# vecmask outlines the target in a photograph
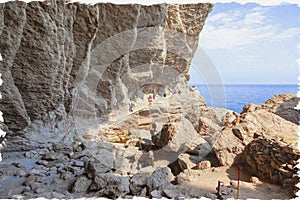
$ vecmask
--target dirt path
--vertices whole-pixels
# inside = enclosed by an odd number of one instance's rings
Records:
[[[291,197],[286,191],[279,186],[267,183],[263,183],[258,184],[250,183],[250,177],[245,171],[241,171],[240,194],[240,198],[243,199],[253,198],[266,200],[271,199],[290,199]],[[219,180],[223,182],[225,186],[229,186],[232,179],[235,183],[237,180],[237,167],[219,167],[214,170],[210,169],[203,170],[199,176],[193,177],[188,185],[192,187],[210,191],[214,193],[216,192],[216,188]]]

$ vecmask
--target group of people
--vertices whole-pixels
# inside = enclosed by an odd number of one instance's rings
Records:
[[[129,106],[129,112],[133,112],[136,105],[136,98],[137,97],[133,96],[130,101]],[[153,101],[156,97],[156,96],[155,92],[153,95],[150,94],[147,99],[149,104],[150,105],[151,105]]]
[[[132,96],[129,104],[129,112],[133,112],[136,105],[136,97],[134,96]],[[154,94],[150,94],[147,99],[150,106],[152,104],[153,100],[157,99],[156,98],[156,93],[152,93]],[[181,92],[177,86],[173,91],[173,94],[181,94]],[[165,93],[161,96],[165,97],[168,95]]]

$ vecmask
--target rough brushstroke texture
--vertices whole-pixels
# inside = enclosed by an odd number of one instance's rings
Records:
[[[3,100],[0,105],[0,109],[4,114],[4,119],[8,129],[14,132],[25,130],[24,128],[29,127],[27,131],[37,129],[48,125],[61,135],[67,128],[67,124],[56,124],[60,121],[69,121],[75,106],[74,99],[80,96],[79,100],[84,104],[84,112],[88,115],[94,112],[98,115],[109,112],[116,106],[127,103],[128,95],[122,75],[126,74],[145,63],[150,65],[148,72],[152,73],[155,68],[154,64],[164,65],[178,70],[178,76],[187,78],[181,84],[187,87],[188,73],[191,60],[198,44],[198,39],[206,18],[212,8],[212,4],[178,5],[169,5],[165,4],[145,6],[135,4],[129,5],[100,4],[90,5],[75,3],[66,4],[62,1],[47,1],[43,2],[7,2],[0,5],[0,52],[4,60],[0,65],[4,83],[2,87]],[[113,51],[105,52],[99,56],[92,52],[100,45],[107,47],[103,42],[129,30],[124,40],[114,40],[119,48]],[[148,44],[155,44],[148,47],[138,43],[150,33],[153,40]],[[100,74],[94,66],[106,64],[106,68]],[[92,90],[96,96],[97,103],[89,100],[89,95]],[[95,84],[96,80],[96,87],[88,84]],[[137,79],[138,82],[144,79]]]

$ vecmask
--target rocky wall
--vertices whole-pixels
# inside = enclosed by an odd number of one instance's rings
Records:
[[[285,143],[271,139],[267,139],[263,137],[259,137],[248,144],[245,148],[243,154],[243,158],[247,168],[256,176],[264,180],[268,180],[270,182],[281,185],[287,188],[292,188],[299,181],[297,175],[296,177],[297,171],[296,165],[300,157],[300,152],[294,147]]]
[[[59,0],[57,1],[29,2],[13,1],[0,4],[0,50],[3,60],[0,64],[0,70],[3,76],[4,83],[1,89],[3,97],[0,105],[0,109],[4,114],[6,129],[11,131],[7,136],[24,136],[32,141],[61,139],[70,132],[74,132],[76,127],[79,132],[84,118],[89,124],[85,124],[84,128],[97,124],[101,117],[128,103],[131,94],[144,84],[162,85],[171,89],[177,85],[188,90],[189,68],[190,63],[198,44],[199,34],[213,5],[205,3],[182,5],[172,5],[164,4],[145,6],[136,4],[124,5],[116,5],[108,3],[100,3],[93,5],[89,5],[77,3],[69,3]]]

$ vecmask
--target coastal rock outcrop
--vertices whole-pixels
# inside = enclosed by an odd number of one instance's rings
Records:
[[[290,110],[292,106],[288,103],[291,98],[294,105],[295,95],[276,95],[261,105],[249,104],[245,105],[241,114],[236,113],[228,110],[215,108],[205,108],[203,115],[200,119],[200,134],[204,136],[207,141],[209,141],[221,165],[229,165],[241,163],[241,156],[244,149],[251,141],[260,135],[269,138],[277,139],[292,145],[296,147],[298,139],[297,130],[297,125],[294,123],[285,119],[276,112],[281,105],[288,105],[285,110]],[[272,108],[273,105],[278,105],[277,108]],[[279,99],[278,103],[274,103],[276,99]],[[286,113],[282,109],[280,113]]]
[[[273,113],[262,110],[258,110],[254,111],[251,110],[242,114],[241,115],[239,124],[230,128],[226,128],[217,134],[213,136],[211,140],[213,148],[219,160],[222,165],[230,165],[234,163],[237,164],[240,160],[239,158],[245,147],[247,145],[256,137],[259,135],[263,135],[269,138],[275,138],[283,140],[294,145],[295,145],[298,140],[297,131],[297,125],[282,118]]]
[[[300,152],[294,147],[285,143],[272,139],[268,139],[263,137],[259,137],[248,144],[245,149],[243,153],[243,159],[247,168],[253,175],[257,176],[262,179],[274,183],[283,185],[285,188],[290,189],[294,187],[297,182],[299,182],[299,178],[293,175],[297,174],[297,169],[296,165],[300,157]]]
[[[297,106],[299,102],[299,98],[294,94],[277,94],[279,95],[274,95],[274,96],[264,103],[258,106],[257,105],[257,109],[261,109],[266,110],[275,114],[287,120],[296,124],[297,125],[299,125],[300,117],[300,110],[297,110],[296,107]]]

